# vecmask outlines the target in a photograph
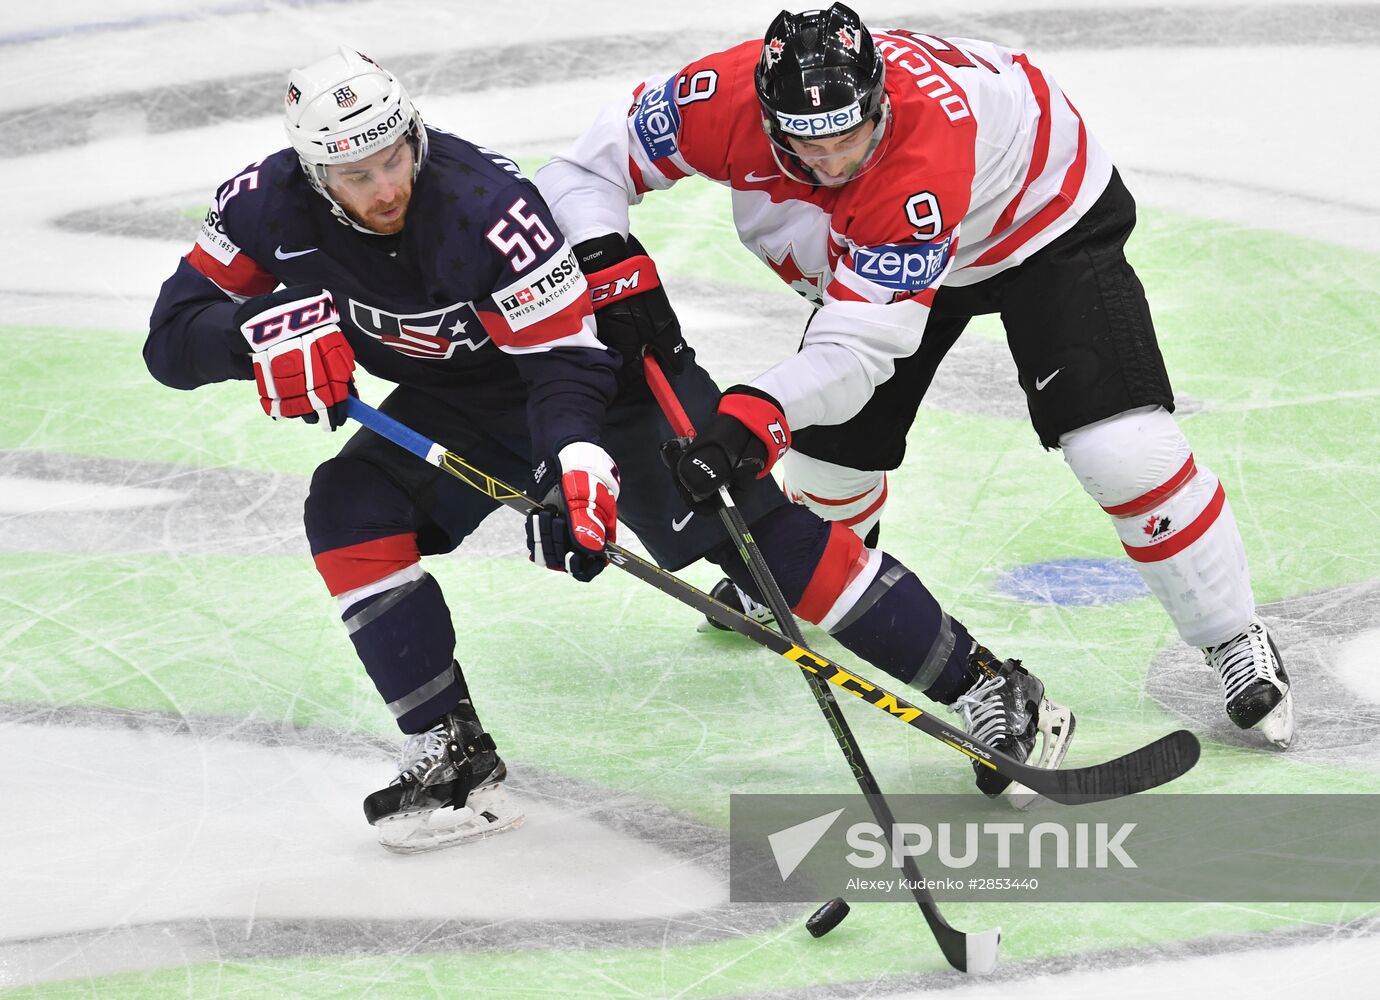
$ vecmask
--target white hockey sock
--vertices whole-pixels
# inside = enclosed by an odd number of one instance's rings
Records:
[[[784,492],[792,502],[806,506],[824,520],[841,523],[864,539],[879,520],[887,500],[887,482],[885,471],[856,470],[789,451],[782,462]]]
[[[1059,438],[1065,459],[1085,489],[1111,517],[1125,550],[1188,644],[1199,647],[1214,645],[1243,632],[1255,610],[1243,543],[1222,484],[1210,470],[1196,464],[1188,443],[1171,415],[1159,407],[1145,407],[1077,429]]]

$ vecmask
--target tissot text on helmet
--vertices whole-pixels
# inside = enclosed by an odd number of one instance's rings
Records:
[[[387,118],[373,126],[350,136],[325,142],[326,153],[345,152],[368,144],[383,137],[396,128],[407,119],[402,108],[394,110]]]

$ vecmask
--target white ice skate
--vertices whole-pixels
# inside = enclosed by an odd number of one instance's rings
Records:
[[[1283,749],[1288,749],[1295,734],[1291,685],[1275,642],[1258,616],[1253,616],[1246,630],[1237,636],[1219,645],[1202,649],[1206,662],[1216,673],[1222,687],[1226,711],[1231,720],[1241,729],[1258,729],[1266,739]]]

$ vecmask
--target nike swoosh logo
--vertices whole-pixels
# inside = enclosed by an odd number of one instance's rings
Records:
[[[749,183],[757,183],[779,178],[779,174],[764,175],[760,176],[750,171],[746,176],[745,181]]]
[[[303,250],[290,252],[285,252],[281,246],[275,248],[275,257],[280,260],[286,260],[314,252],[316,252],[319,248],[314,247]]]
[[[1037,379],[1035,383],[1035,387],[1037,391],[1041,391],[1055,377],[1064,369],[1061,367],[1043,378],[1044,379]]]
[[[672,524],[673,531],[680,532],[694,515],[692,511],[679,520],[673,519]]]

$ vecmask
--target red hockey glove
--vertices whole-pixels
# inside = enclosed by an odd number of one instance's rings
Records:
[[[311,425],[320,422],[331,432],[344,423],[344,403],[353,390],[354,353],[340,328],[332,294],[315,286],[296,286],[246,300],[238,309],[234,318],[252,351],[253,369],[264,412],[274,418],[300,418]]]
[[[568,572],[579,581],[588,582],[600,573],[606,564],[605,545],[615,541],[617,523],[616,503],[620,488],[617,468],[602,447],[589,442],[575,442],[562,448],[558,457],[561,474],[559,485],[550,492],[545,506],[528,516],[527,539],[530,559],[554,570]]]
[[[769,394],[750,386],[739,385],[731,388],[721,397],[716,416],[705,429],[681,448],[679,456],[673,456],[673,470],[679,486],[691,503],[699,503],[713,496],[721,487],[752,478],[763,478],[790,447],[790,432],[780,406]]]

